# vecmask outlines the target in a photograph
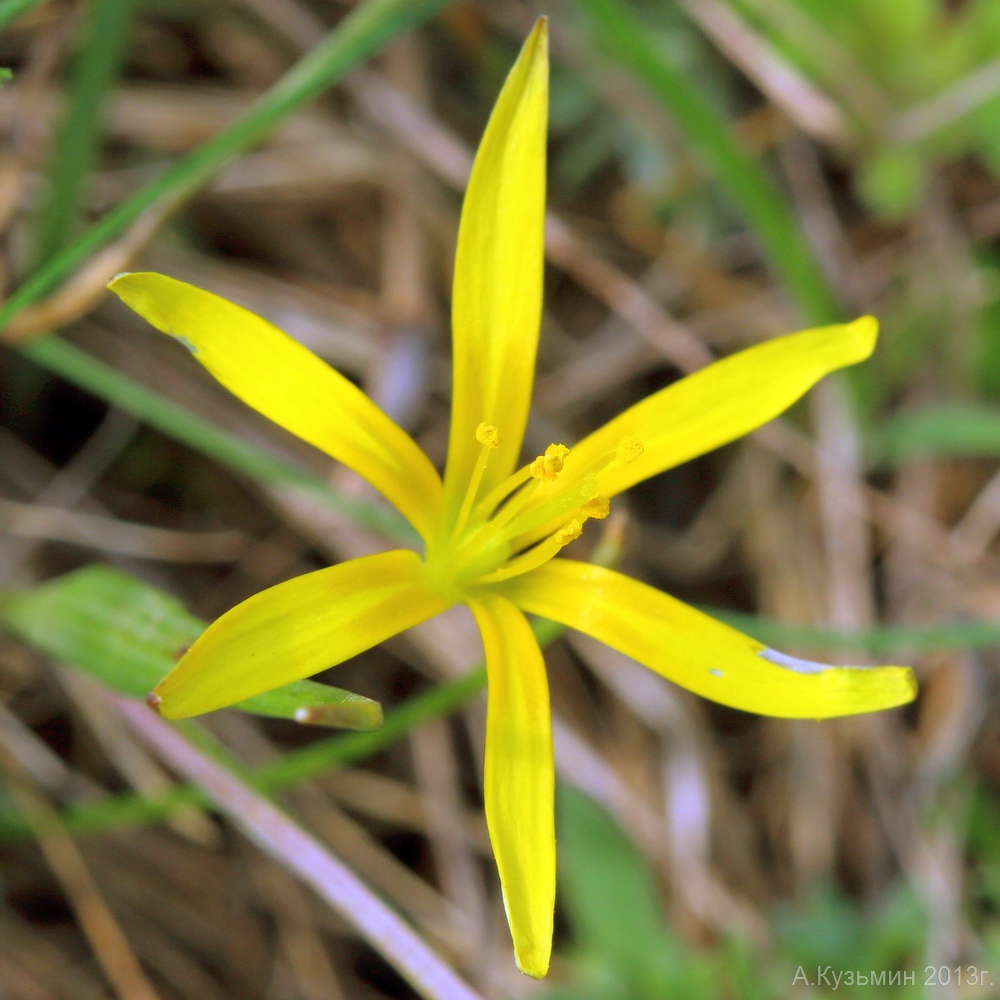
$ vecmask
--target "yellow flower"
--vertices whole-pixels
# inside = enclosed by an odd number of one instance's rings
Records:
[[[470,607],[482,635],[489,677],[484,788],[486,814],[519,969],[538,978],[549,968],[555,891],[554,773],[548,691],[542,656],[524,613],[550,618],[595,637],[703,697],[748,711],[780,717],[821,718],[878,710],[906,703],[916,695],[913,674],[905,668],[830,667],[782,655],[650,587],[611,570],[556,556],[590,518],[606,517],[612,497],[636,483],[743,435],[781,413],[826,373],[870,356],[878,327],[871,317],[775,339],[727,358],[646,398],[571,448],[556,443],[528,464],[518,466],[529,406],[541,312],[548,70],[546,21],[540,20],[502,89],[475,161],[461,216],[453,294],[454,375],[451,429],[444,480],[412,439],[349,381],[266,321],[220,298],[160,274],[125,274],[114,279],[110,288],[154,326],[182,341],[215,378],[254,409],[362,475],[399,509],[423,539],[423,553],[397,549],[313,572],[258,593],[212,624],[154,691],[165,717],[184,717],[217,709],[332,666],[460,602]]]

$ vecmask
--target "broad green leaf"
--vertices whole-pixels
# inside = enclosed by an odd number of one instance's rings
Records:
[[[669,933],[657,895],[655,875],[628,837],[602,808],[578,791],[559,784],[557,798],[558,833],[560,853],[560,897],[579,949],[590,961],[606,967],[604,973],[621,984],[628,980],[633,988],[663,980],[662,959],[677,948]]]
[[[91,565],[28,591],[6,594],[0,602],[0,624],[41,652],[80,668],[119,693],[142,698],[170,669],[177,658],[205,628],[205,623],[189,614],[177,599],[107,565]],[[311,681],[300,681],[241,702],[236,708],[256,714],[360,730],[375,729],[382,724],[381,706],[368,698]]]

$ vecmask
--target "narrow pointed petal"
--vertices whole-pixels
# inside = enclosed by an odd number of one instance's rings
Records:
[[[457,511],[481,449],[474,432],[481,421],[499,428],[500,444],[491,455],[482,486],[484,492],[507,477],[517,461],[529,409],[541,313],[544,243],[545,160],[548,90],[547,22],[541,18],[530,35],[499,96],[477,154],[464,201],[458,238],[452,309],[454,358],[452,418],[446,475],[446,491],[451,514]]]
[[[429,460],[410,437],[344,376],[264,319],[220,297],[183,282],[155,273],[130,273],[117,276],[108,287],[157,329],[181,341],[216,379],[240,399],[278,425],[356,471],[387,497],[426,539],[440,514],[443,495],[440,479]]]
[[[181,718],[224,707],[331,667],[446,609],[447,603],[425,583],[421,559],[410,550],[397,550],[346,562],[298,577],[258,593],[221,616],[200,637],[152,693],[163,716]]]
[[[490,837],[499,872],[518,968],[530,977],[542,978],[548,970],[551,950],[555,892],[554,769],[548,686],[541,650],[525,617],[509,602],[490,593],[469,602],[482,635],[486,656],[488,683],[488,701],[484,784],[485,809]]]
[[[837,369],[867,359],[874,348],[878,328],[877,321],[869,315],[850,323],[817,328],[771,340],[720,360],[637,403],[574,446],[566,459],[562,477],[569,477],[614,454],[624,437],[636,437],[644,444],[641,456],[626,464],[617,462],[600,475],[601,493],[610,497],[649,477],[730,442],[761,426],[788,408],[822,377]]]
[[[563,623],[615,648],[694,693],[732,707],[767,716],[819,719],[881,710],[908,703],[917,695],[913,671],[902,667],[838,667],[797,659],[771,650],[755,640],[649,586],[602,567],[557,558],[537,570],[502,585],[500,589],[523,610]]]

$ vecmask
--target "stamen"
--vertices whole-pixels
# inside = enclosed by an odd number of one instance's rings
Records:
[[[523,574],[540,566],[551,559],[565,546],[582,534],[582,523],[574,517],[554,533],[526,552],[510,560],[498,569],[477,579],[476,584],[492,584]]]
[[[558,521],[574,512],[583,505],[601,495],[596,477],[587,473],[576,487],[556,496],[514,520],[505,530],[498,534],[499,539],[507,541],[526,534],[537,528],[554,520]]]
[[[624,435],[613,453],[607,453],[599,459],[595,461],[586,469],[584,474],[599,475],[615,465],[624,465],[629,464],[639,458],[644,453],[644,445],[641,439],[634,435]]]
[[[496,487],[479,502],[474,511],[474,519],[484,519],[489,517],[498,506],[508,497],[513,498],[514,491],[530,478],[551,483],[563,468],[564,460],[570,449],[563,444],[550,444],[544,454],[521,468]]]
[[[498,535],[501,529],[517,516],[540,485],[540,480],[535,479],[529,482],[516,491],[503,505],[493,518],[488,521],[484,520],[495,504],[487,506],[490,496],[476,506],[471,518],[474,527],[467,537],[463,539],[458,551],[458,558],[463,558],[470,552],[482,548],[483,540],[488,538],[493,542],[499,542],[505,546],[506,540]]]
[[[610,501],[608,497],[604,496],[597,496],[583,504],[580,509],[580,515],[585,519],[605,519],[610,514]]]
[[[477,442],[491,449],[498,447],[500,443],[500,437],[498,429],[496,427],[485,422],[481,422],[478,426],[475,434]]]
[[[554,443],[547,446],[544,456],[552,462],[557,463],[556,472],[561,471],[565,459],[571,451],[565,444]]]
[[[520,513],[542,483],[551,483],[562,472],[563,460],[570,453],[565,444],[550,444],[545,450],[545,454],[539,456],[527,466],[532,481],[512,495],[490,520],[489,525],[491,531],[496,532],[508,524]],[[489,517],[489,509],[484,510],[486,500],[476,508],[476,514],[482,512],[483,517]],[[520,473],[515,473],[516,477],[520,478]]]
[[[553,444],[548,446],[544,454],[536,458],[530,465],[530,472],[533,478],[539,479],[545,482],[552,482],[563,469],[565,456],[569,454],[569,448],[561,444]]]
[[[578,520],[574,518],[555,533],[553,537],[560,548],[579,537],[582,533],[582,523]]]
[[[529,465],[524,466],[488,493],[477,505],[474,512],[474,519],[479,520],[487,518],[504,499],[512,495],[514,491],[531,477]]]
[[[490,452],[500,445],[500,437],[498,429],[494,426],[482,421],[478,426],[475,433],[476,440],[481,444],[481,449],[468,484],[466,492],[456,520],[452,534],[452,538],[457,538],[465,528],[479,489],[484,474],[488,464]]]
[[[541,478],[533,478],[533,480],[520,489],[515,495],[510,498],[489,522],[490,526],[495,532],[507,525],[523,508],[539,487]]]
[[[546,482],[551,482],[555,480],[559,470],[555,468],[553,463],[544,456],[540,456],[533,460],[529,467],[532,478]]]

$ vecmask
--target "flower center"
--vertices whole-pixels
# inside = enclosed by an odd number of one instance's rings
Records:
[[[529,571],[552,559],[558,551],[581,534],[586,520],[607,518],[611,503],[600,489],[600,475],[614,464],[631,462],[642,453],[642,443],[636,437],[625,437],[614,452],[584,469],[564,470],[570,448],[556,443],[497,486],[482,494],[481,485],[492,454],[501,441],[498,428],[482,422],[474,433],[481,447],[455,520],[445,525],[427,549],[426,564],[430,579],[447,598],[458,601],[469,588],[497,583]]]

